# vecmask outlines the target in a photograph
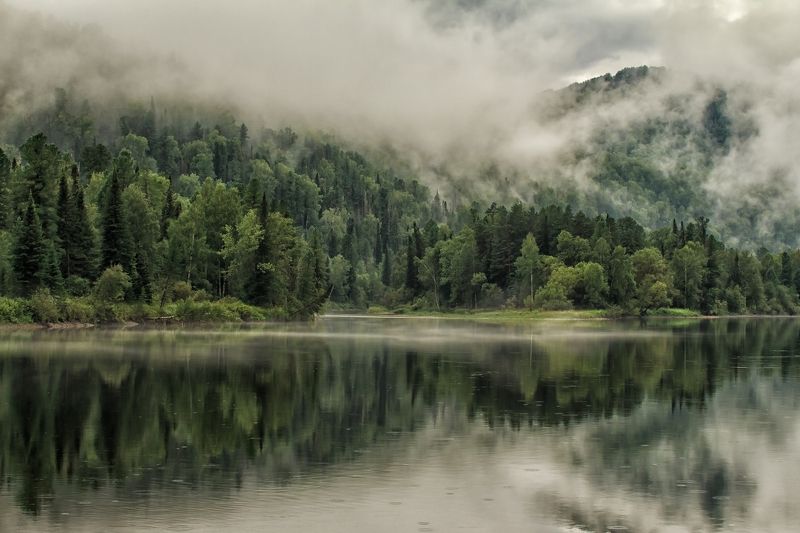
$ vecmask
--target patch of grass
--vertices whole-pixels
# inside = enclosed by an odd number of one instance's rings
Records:
[[[668,317],[685,318],[700,317],[702,315],[696,311],[684,308],[661,308],[648,313],[648,316],[655,317]]]
[[[390,310],[378,306],[370,308],[369,314],[386,315],[386,314],[416,317],[428,317],[450,319],[482,320],[496,322],[519,322],[541,320],[582,320],[621,319],[635,317],[638,315],[626,314],[620,308],[601,309],[579,309],[550,311],[538,309],[531,310],[525,309],[466,309],[462,308],[443,311],[413,309],[407,306],[400,307]],[[666,308],[653,311],[647,315],[653,317],[678,318],[695,318],[703,316],[698,313],[689,309]]]
[[[230,322],[253,321],[263,321],[280,315],[279,310],[273,310],[269,313],[265,310],[242,302],[235,299],[224,299],[217,301],[196,301],[186,300],[176,303],[174,316],[177,320],[193,322]]]

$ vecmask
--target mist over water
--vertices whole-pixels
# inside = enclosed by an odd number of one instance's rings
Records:
[[[204,530],[269,528],[290,531],[326,530],[453,531],[467,526],[480,530],[541,531],[693,531],[719,528],[729,531],[792,531],[798,517],[792,501],[800,454],[800,355],[797,351],[800,323],[794,320],[739,320],[570,323],[571,338],[557,322],[526,326],[497,326],[466,321],[329,318],[310,325],[273,325],[213,330],[115,330],[6,333],[0,345],[0,527],[4,530],[35,531],[57,527],[70,531],[155,528]]]

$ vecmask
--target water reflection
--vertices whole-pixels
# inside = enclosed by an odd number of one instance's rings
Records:
[[[259,326],[217,331],[115,330],[5,333],[0,343],[0,528],[37,529],[56,525],[79,530],[111,527],[201,528],[273,526],[278,530],[454,530],[460,525],[486,530],[530,530],[531,523],[543,528],[600,531],[623,527],[634,531],[711,529],[791,531],[799,517],[792,496],[800,475],[800,350],[800,320],[727,320],[696,322],[542,324],[525,328],[443,321],[335,319],[310,325]]]

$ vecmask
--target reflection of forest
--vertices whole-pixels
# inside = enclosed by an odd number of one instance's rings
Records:
[[[756,372],[787,382],[798,377],[797,345],[800,323],[789,320],[721,320],[646,329],[654,335],[569,337],[519,334],[497,335],[489,342],[425,343],[406,338],[389,342],[374,336],[262,336],[252,331],[222,333],[164,332],[21,332],[8,335],[0,343],[0,475],[13,489],[21,508],[37,514],[58,480],[89,488],[107,484],[144,488],[150,483],[178,478],[194,486],[234,486],[245,468],[255,468],[271,481],[286,482],[294,472],[355,458],[358,452],[392,432],[413,432],[443,407],[464,421],[516,427],[561,425],[581,431],[580,420],[596,420],[591,449],[570,449],[571,460],[587,464],[601,476],[622,464],[648,459],[639,448],[669,430],[678,443],[681,425],[718,398],[714,390]],[[674,472],[670,478],[711,476],[707,484],[725,486],[734,474],[713,464],[713,454],[690,443],[700,455],[695,468],[711,461],[709,472]],[[612,476],[632,488],[651,490],[656,481],[645,467]],[[633,410],[645,400],[658,400],[658,413],[646,417]],[[709,499],[707,513],[715,513],[718,500]],[[718,488],[709,498],[723,494]]]

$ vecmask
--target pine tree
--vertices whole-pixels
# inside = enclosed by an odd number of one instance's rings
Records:
[[[0,150],[0,230],[8,229],[11,218],[10,208],[11,210],[10,197],[9,182],[12,164],[1,148]]]
[[[14,254],[14,268],[20,288],[20,292],[24,295],[29,295],[37,288],[42,286],[45,277],[44,266],[46,262],[47,247],[42,232],[41,223],[32,193],[29,196],[29,200],[17,239]]]
[[[781,282],[784,286],[789,287],[793,287],[794,273],[794,269],[792,263],[791,257],[788,252],[789,251],[784,251],[781,255]]]
[[[262,197],[259,209],[258,216],[259,223],[264,231],[264,235],[260,241],[255,253],[254,260],[256,267],[248,287],[249,300],[257,305],[266,305],[270,300],[271,275],[270,272],[264,271],[261,266],[270,263],[270,252],[269,241],[267,237],[269,228],[269,210],[265,192]]]
[[[176,207],[172,182],[171,179],[165,196],[165,199],[161,217],[161,238],[166,240],[169,221],[177,217]]]
[[[80,182],[79,176],[73,176],[71,196],[73,221],[70,227],[70,241],[72,245],[70,274],[88,279],[93,279],[97,257],[96,243],[94,235],[94,231],[88,218],[85,204],[83,188]]]
[[[405,285],[412,295],[416,295],[419,288],[419,284],[417,266],[415,262],[415,251],[414,240],[410,234],[407,238],[406,257],[407,261],[406,268],[406,276]]]
[[[59,192],[57,208],[58,216],[58,222],[57,233],[62,251],[60,265],[62,273],[64,277],[69,277],[72,273],[73,245],[71,241],[72,231],[74,224],[73,207],[72,200],[68,186],[66,177],[62,175],[59,184]],[[77,173],[77,166],[73,166],[73,178]]]
[[[132,270],[131,279],[131,292],[134,299],[140,301],[148,302],[152,299],[151,278],[150,272],[147,263],[142,253],[136,253]]]
[[[391,279],[392,275],[391,268],[391,264],[388,249],[384,249],[382,266],[381,279],[384,286],[388,288],[391,287]]]
[[[108,190],[103,214],[102,253],[102,264],[104,268],[117,264],[121,265],[125,265],[124,242],[124,229],[121,200],[121,186],[118,175],[113,172]]]

